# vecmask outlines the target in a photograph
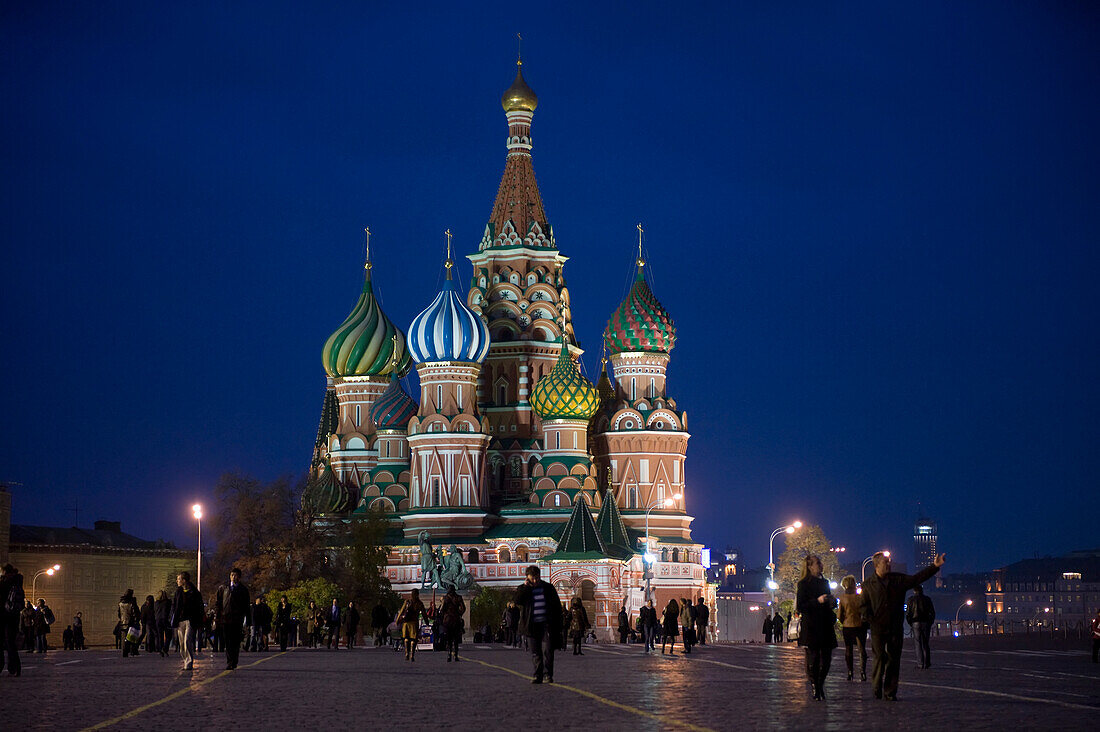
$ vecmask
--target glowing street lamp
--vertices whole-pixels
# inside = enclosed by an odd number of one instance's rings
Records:
[[[774,540],[777,536],[783,533],[792,534],[803,525],[800,520],[796,520],[792,524],[775,529],[772,533],[769,540],[769,562],[767,567],[769,571],[769,578],[767,585],[771,593],[771,600],[774,605],[774,592],[778,589],[778,585],[774,580],[774,571],[775,567],[773,554]]]
[[[652,510],[660,507],[669,508],[682,498],[682,494],[678,493],[671,497],[663,499],[659,499],[646,509],[645,516],[646,528],[644,561],[646,565],[645,580],[646,578],[645,597],[647,601],[650,599],[651,586],[652,564],[656,561],[656,557],[650,549],[649,517]]]
[[[61,569],[61,564],[55,564],[50,567],[40,570],[35,574],[32,580],[32,591],[31,596],[33,605],[37,603],[36,583],[38,577],[44,574],[48,576],[52,576]]]
[[[198,530],[197,568],[196,583],[196,589],[201,590],[201,520],[203,516],[201,504],[196,503],[192,506],[193,516],[197,520]]]
[[[866,568],[868,564],[872,562],[874,556],[873,554],[864,560],[861,566],[861,582],[866,580]],[[885,550],[882,552],[886,557],[890,557],[891,555],[890,551]]]
[[[956,629],[954,634],[957,638],[960,635],[959,630],[959,613],[963,607],[973,606],[973,599],[967,599],[964,603],[960,604],[956,612],[955,625]]]

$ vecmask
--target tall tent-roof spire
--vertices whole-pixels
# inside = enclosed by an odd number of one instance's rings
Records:
[[[539,248],[555,248],[533,169],[531,155],[532,146],[531,127],[534,111],[538,104],[538,96],[524,80],[521,57],[517,62],[517,75],[511,86],[504,92],[501,101],[509,127],[506,164],[482,242],[479,250],[520,246]]]
[[[630,546],[630,539],[614,498],[613,492],[610,487],[605,489],[603,503],[595,523],[599,535],[608,554],[617,558],[628,558],[634,553]]]
[[[610,556],[595,526],[587,503],[582,496],[578,496],[572,513],[563,531],[555,552],[546,558],[552,561],[579,561],[606,558]]]

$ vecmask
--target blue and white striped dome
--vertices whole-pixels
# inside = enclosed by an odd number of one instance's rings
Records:
[[[416,363],[449,361],[481,363],[486,357],[490,343],[488,329],[479,316],[467,307],[456,290],[455,280],[447,278],[443,289],[428,307],[413,320],[408,337],[408,349]]]

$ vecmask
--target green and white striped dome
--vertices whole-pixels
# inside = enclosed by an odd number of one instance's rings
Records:
[[[407,350],[405,334],[386,317],[373,294],[368,262],[362,292],[354,308],[342,324],[325,342],[322,354],[323,367],[330,377],[340,377],[370,375],[377,376],[390,374],[395,371],[399,375],[405,374],[411,366],[411,360]]]

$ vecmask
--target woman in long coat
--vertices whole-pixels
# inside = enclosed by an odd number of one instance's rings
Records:
[[[572,639],[573,645],[573,655],[583,655],[581,647],[585,633],[591,626],[587,613],[580,598],[575,596],[571,601],[569,633]]]
[[[663,631],[662,644],[662,654],[664,654],[666,642],[671,644],[669,655],[675,655],[674,647],[675,643],[675,639],[678,634],[679,612],[679,606],[675,599],[670,599],[663,612],[662,627]]]
[[[466,608],[465,602],[452,587],[444,597],[440,610],[441,620],[441,626],[444,638],[444,646],[448,653],[447,661],[459,661],[458,651],[463,633],[464,615]]]
[[[831,591],[828,581],[822,576],[823,566],[819,556],[810,555],[805,558],[803,574],[797,586],[796,609],[801,616],[801,625],[797,643],[805,648],[807,675],[811,683],[814,699],[825,700],[823,686],[830,667],[832,650],[838,646],[835,631],[836,616],[834,612],[837,602]]]

